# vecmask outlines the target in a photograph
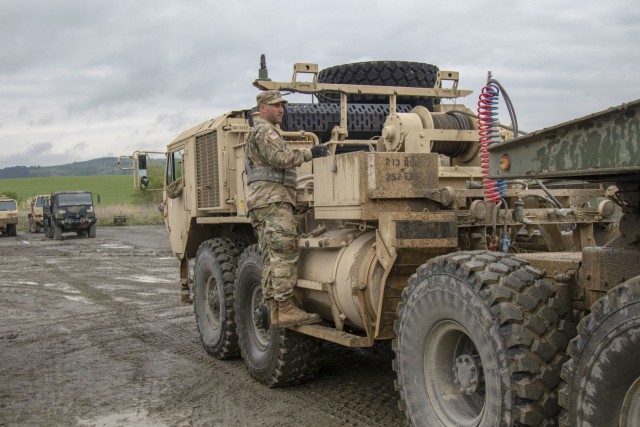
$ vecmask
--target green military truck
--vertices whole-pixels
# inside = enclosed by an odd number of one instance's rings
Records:
[[[28,215],[27,213],[28,225],[28,229],[30,233],[40,233],[44,226],[44,208],[49,206],[50,195],[37,195],[28,199],[27,203]]]
[[[14,199],[2,196],[0,196],[0,233],[7,236],[17,236],[18,212],[17,202]]]
[[[96,238],[96,225],[97,219],[94,211],[92,193],[88,191],[63,191],[61,192],[55,192],[51,194],[49,206],[44,209],[44,229],[46,237],[58,240],[62,240],[62,233],[75,232],[78,236],[85,235],[91,238]]]

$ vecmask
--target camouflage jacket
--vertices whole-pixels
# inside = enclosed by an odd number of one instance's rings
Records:
[[[264,119],[257,119],[253,128],[247,138],[247,152],[246,169],[257,168],[265,170],[269,170],[275,174],[282,173],[283,179],[280,183],[273,180],[256,180],[250,179],[247,188],[247,206],[248,210],[266,206],[271,203],[285,202],[295,206],[295,188],[284,184],[285,170],[290,170],[313,158],[310,149],[299,150],[291,150],[286,142],[281,136],[279,129]]]

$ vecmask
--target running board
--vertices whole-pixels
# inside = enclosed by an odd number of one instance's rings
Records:
[[[370,347],[367,337],[359,336],[357,335],[339,331],[334,328],[314,324],[314,325],[293,326],[288,328],[300,333],[315,337],[349,347]]]

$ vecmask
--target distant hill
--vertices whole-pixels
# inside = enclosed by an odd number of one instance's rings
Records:
[[[93,176],[116,175],[125,175],[132,172],[118,169],[116,157],[105,157],[86,161],[54,166],[17,166],[0,169],[0,179],[7,178],[22,178],[43,177],[66,176]]]

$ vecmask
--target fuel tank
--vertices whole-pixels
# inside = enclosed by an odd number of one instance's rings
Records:
[[[302,237],[299,242],[301,249],[298,267],[298,284],[296,288],[296,294],[300,299],[305,310],[318,313],[326,320],[333,320],[338,330],[343,330],[345,325],[362,330],[365,330],[365,322],[369,322],[377,317],[378,307],[384,274],[384,269],[377,259],[375,247],[375,231],[352,228],[342,228],[321,233],[312,237]]]

